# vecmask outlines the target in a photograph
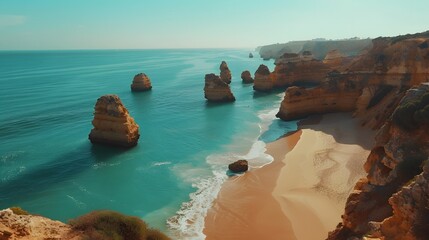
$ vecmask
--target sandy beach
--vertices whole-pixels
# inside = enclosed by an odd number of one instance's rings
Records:
[[[333,229],[340,221],[346,199],[358,179],[364,175],[363,165],[369,153],[369,149],[373,142],[374,131],[360,127],[357,120],[352,118],[350,113],[324,115],[319,122],[308,122],[301,125],[300,131],[271,143],[267,144],[267,153],[274,157],[273,163],[259,169],[252,169],[244,175],[230,178],[223,186],[216,200],[206,216],[204,233],[208,240],[248,239],[263,239],[274,240],[283,239],[312,240],[325,239],[329,231]]]

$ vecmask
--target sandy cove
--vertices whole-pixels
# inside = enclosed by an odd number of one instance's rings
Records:
[[[375,132],[359,126],[358,121],[352,118],[350,113],[326,114],[317,124],[309,122],[301,125],[301,130],[293,134],[268,144],[266,152],[274,157],[273,163],[258,169],[254,169],[241,176],[230,178],[223,186],[206,217],[204,233],[207,240],[248,240],[255,239],[277,240],[281,239],[292,240],[312,240],[325,239],[328,232],[334,229],[341,219],[347,197],[358,179],[364,175],[363,165],[368,155],[373,142]]]

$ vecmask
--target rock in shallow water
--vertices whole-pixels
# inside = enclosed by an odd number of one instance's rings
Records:
[[[228,84],[232,83],[231,82],[231,71],[230,71],[228,66],[226,62],[224,61],[222,61],[222,62],[219,68],[220,68],[220,76],[221,80]]]
[[[131,85],[131,90],[134,91],[147,91],[152,89],[151,82],[148,76],[144,73],[140,73],[136,75],[135,74],[133,81]]]
[[[220,77],[212,73],[213,74],[206,74],[205,77],[205,85],[204,89],[205,97],[208,101],[217,102],[231,102],[235,101],[235,98],[232,93],[229,85],[223,81],[222,81]]]
[[[243,83],[248,84],[253,83],[254,81],[254,80],[251,75],[251,73],[247,70],[245,71],[243,71],[241,75],[242,81]]]
[[[229,165],[228,167],[231,172],[237,173],[246,172],[248,169],[248,161],[246,160],[239,160],[235,162],[230,164]]]
[[[137,143],[139,138],[139,127],[135,122],[133,118],[129,115],[128,111],[122,103],[118,96],[114,95],[104,95],[97,100],[95,107],[94,118],[92,122],[94,127],[89,134],[89,140],[93,143],[97,143],[125,147],[132,147],[138,144]]]

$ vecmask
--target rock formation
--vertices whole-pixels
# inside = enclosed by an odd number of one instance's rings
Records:
[[[373,40],[372,49],[350,61],[343,62],[341,66],[337,66],[337,70],[330,71],[326,76],[327,81],[322,80],[322,86],[307,90],[292,88],[287,91],[278,116],[284,119],[288,119],[305,116],[307,114],[347,110],[352,111],[356,109],[355,116],[359,118],[363,124],[373,128],[379,128],[390,115],[407,89],[412,86],[429,80],[429,49],[424,46],[429,40],[423,37],[409,38],[403,36],[394,38],[381,38]],[[276,69],[273,74],[277,85],[288,84],[294,85],[290,80],[297,82],[297,78],[293,76],[294,69],[302,68],[295,76],[306,76],[313,79],[321,78],[326,69],[315,67],[314,60],[308,61],[301,61],[296,54],[284,54],[282,58],[277,61]],[[340,84],[353,84],[357,88],[351,92],[349,88],[338,87],[339,92],[327,91],[336,82]],[[311,107],[312,103],[317,105],[324,104],[318,111]],[[340,95],[345,93],[349,97],[342,101]],[[356,93],[362,93],[357,99]],[[309,63],[314,65],[304,66]],[[338,101],[334,101],[336,96]]]
[[[254,57],[252,53],[249,53],[249,58],[253,58]]]
[[[361,94],[361,87],[359,82],[355,82],[348,79],[342,79],[341,73],[335,72],[331,72],[321,86],[313,88],[307,89],[303,87],[295,87],[297,86],[290,87],[286,90],[284,99],[281,104],[280,109],[276,116],[286,121],[303,118],[313,114],[320,114],[334,112],[353,111],[355,108],[357,99]]]
[[[206,74],[205,77],[205,85],[204,89],[205,97],[208,101],[217,102],[231,102],[235,101],[235,98],[232,93],[229,85],[223,81],[222,81],[220,77],[212,73],[213,74]]]
[[[301,55],[290,53],[286,53],[276,60],[276,66],[273,73],[275,87],[283,87],[290,86],[296,84],[320,84],[326,77],[327,73],[331,71],[330,67],[319,60],[314,59],[311,53],[305,50]]]
[[[348,198],[342,223],[330,235],[328,239],[333,240],[348,239],[352,237],[360,238],[365,235],[382,239],[424,239],[428,236],[429,210],[429,133],[429,84],[423,84],[418,87],[408,90],[391,117],[379,131],[376,137],[376,143],[370,154],[364,167],[368,177],[362,179],[356,184],[355,189]]]
[[[273,88],[273,81],[269,70],[268,67],[262,64],[261,64],[255,73],[253,90],[254,89],[256,91],[263,91],[261,92],[271,91]]]
[[[251,73],[247,70],[245,71],[243,71],[241,75],[242,81],[243,83],[248,84],[253,83],[254,81],[254,80],[251,75]]]
[[[345,57],[336,49],[329,51],[323,60],[323,63],[328,65],[334,67],[342,65],[342,64],[345,59]]]
[[[104,95],[97,100],[95,107],[94,118],[92,122],[94,127],[89,134],[89,138],[92,143],[98,143],[126,147],[132,147],[138,144],[137,143],[139,138],[139,126],[135,123],[133,118],[129,115],[128,111],[122,103],[118,96],[114,95]]]
[[[152,89],[151,82],[148,76],[144,73],[140,73],[136,75],[135,74],[133,81],[131,85],[131,90],[134,91],[147,91]]]
[[[16,214],[10,209],[3,210],[0,210],[0,240],[13,240],[50,239],[73,240],[78,240],[82,239],[81,234],[73,230],[69,225],[40,216],[36,216],[27,214]]]
[[[246,160],[239,160],[235,162],[230,164],[229,165],[228,167],[231,172],[235,173],[239,173],[244,172],[248,170],[248,161]]]
[[[227,63],[224,61],[222,61],[222,62],[219,68],[220,68],[220,76],[221,80],[228,84],[232,83],[231,82],[231,72],[228,67]]]

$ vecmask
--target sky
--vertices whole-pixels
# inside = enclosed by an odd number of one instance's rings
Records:
[[[141,49],[164,48],[254,48],[261,45],[299,40],[307,40],[316,38],[341,39],[353,37],[370,38],[381,36],[392,36],[429,30],[429,22],[427,15],[429,0],[281,0],[110,0],[0,0],[0,50],[43,50],[66,49]]]

